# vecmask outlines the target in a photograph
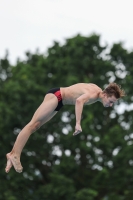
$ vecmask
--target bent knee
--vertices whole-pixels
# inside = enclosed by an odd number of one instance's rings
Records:
[[[31,130],[31,132],[34,132],[38,130],[41,126],[41,121],[36,121],[38,122],[31,122],[29,123],[29,127]]]

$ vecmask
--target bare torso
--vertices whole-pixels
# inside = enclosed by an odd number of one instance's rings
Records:
[[[60,88],[61,93],[63,101],[63,105],[67,104],[68,105],[75,105],[76,99],[83,95],[83,94],[87,93],[88,95],[88,101],[85,102],[85,104],[90,105],[88,104],[92,104],[99,100],[99,93],[103,92],[102,91],[102,89],[96,85],[91,83],[87,84],[89,83],[77,83],[79,84],[75,84],[68,87]]]

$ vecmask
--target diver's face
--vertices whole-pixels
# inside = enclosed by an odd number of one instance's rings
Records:
[[[104,107],[112,107],[113,105],[117,100],[114,96],[107,96],[107,94],[104,94],[102,102]]]

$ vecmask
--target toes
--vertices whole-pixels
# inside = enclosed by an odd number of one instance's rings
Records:
[[[5,167],[5,171],[7,174],[10,170],[12,166],[12,163],[10,159],[8,159],[7,162],[6,169]]]
[[[15,168],[16,172],[21,173],[23,170],[22,166],[20,169],[16,169]]]

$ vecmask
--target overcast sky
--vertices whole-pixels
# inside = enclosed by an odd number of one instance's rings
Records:
[[[115,42],[121,41],[125,42],[125,47],[129,49],[133,49],[133,0],[0,0],[0,58],[4,57],[6,49],[9,51],[9,58],[12,63],[15,63],[18,57],[22,59],[26,58],[24,55],[27,50],[34,53],[38,47],[40,53],[45,53],[48,47],[52,46],[54,40],[62,43],[65,38],[69,38],[73,37],[79,33],[84,36],[88,36],[92,33],[95,33],[101,35],[101,42],[102,44],[106,43],[111,45]]]

